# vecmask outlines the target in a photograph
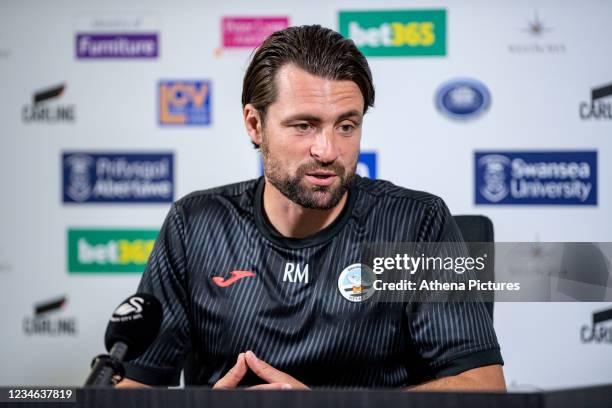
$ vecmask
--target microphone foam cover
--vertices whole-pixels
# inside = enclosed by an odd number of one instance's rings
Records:
[[[144,293],[138,293],[129,297],[116,308],[108,324],[105,336],[105,346],[109,352],[115,343],[122,342],[128,346],[127,352],[124,358],[125,361],[133,360],[143,354],[153,342],[159,333],[163,315],[161,304],[154,296]]]

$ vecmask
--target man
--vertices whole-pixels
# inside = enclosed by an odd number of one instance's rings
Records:
[[[416,389],[505,389],[499,348],[489,315],[481,303],[448,303],[414,304],[348,300],[340,293],[338,279],[344,270],[359,263],[362,242],[418,242],[461,241],[461,236],[442,200],[430,194],[404,189],[387,182],[368,180],[355,175],[364,113],[374,102],[374,90],[368,63],[351,41],[321,26],[291,27],[270,36],[257,50],[245,75],[242,98],[244,122],[253,144],[261,149],[266,177],[191,194],[173,204],[148,263],[139,290],[157,295],[165,310],[160,336],[146,353],[127,366],[127,378],[120,385],[175,385],[184,366],[186,383],[226,388],[249,385],[256,389],[303,389],[315,386],[386,387],[412,387]]]

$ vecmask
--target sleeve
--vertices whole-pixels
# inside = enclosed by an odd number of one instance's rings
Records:
[[[504,363],[494,329],[492,319],[483,302],[479,301],[438,301],[410,303],[405,308],[411,341],[416,353],[421,359],[420,363],[428,372],[422,373],[423,381],[456,375],[464,371],[483,366]],[[443,256],[460,257],[469,255],[460,232],[444,202],[438,197],[423,220],[419,234],[419,242],[442,242],[447,243],[439,246],[439,254]]]
[[[181,371],[190,346],[190,322],[188,311],[187,270],[185,256],[185,224],[179,207],[174,203],[165,220],[150,256],[138,288],[139,292],[149,293],[157,298],[161,302],[163,313],[163,318],[158,337],[143,355],[125,365],[127,378],[150,385],[178,385]]]

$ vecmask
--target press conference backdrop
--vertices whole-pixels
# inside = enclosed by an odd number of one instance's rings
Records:
[[[607,1],[311,1],[307,2],[193,1],[8,1],[0,3],[0,169],[1,179],[0,289],[2,333],[0,348],[0,384],[82,384],[92,357],[103,351],[103,331],[112,308],[136,288],[150,249],[171,202],[190,192],[260,176],[260,158],[250,145],[241,120],[241,82],[251,51],[268,33],[291,25],[320,23],[353,38],[368,58],[377,88],[376,106],[365,118],[359,173],[442,196],[454,214],[485,214],[494,221],[497,241],[612,241],[612,102],[611,3]],[[612,382],[612,321],[593,324],[593,313],[612,308],[606,303],[509,303],[495,305],[495,325],[506,363],[505,374],[511,390],[542,389]]]

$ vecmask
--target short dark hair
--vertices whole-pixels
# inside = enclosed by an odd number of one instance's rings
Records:
[[[374,104],[375,94],[371,72],[366,59],[357,48],[352,40],[345,38],[337,32],[319,25],[304,25],[292,27],[278,31],[269,36],[256,50],[244,76],[242,96],[242,107],[252,104],[259,113],[262,121],[265,121],[267,107],[276,100],[277,94],[275,83],[275,77],[278,70],[286,64],[293,63],[310,74],[333,80],[349,80],[355,82],[358,86],[364,99],[364,113]],[[255,147],[260,147],[254,143]]]

